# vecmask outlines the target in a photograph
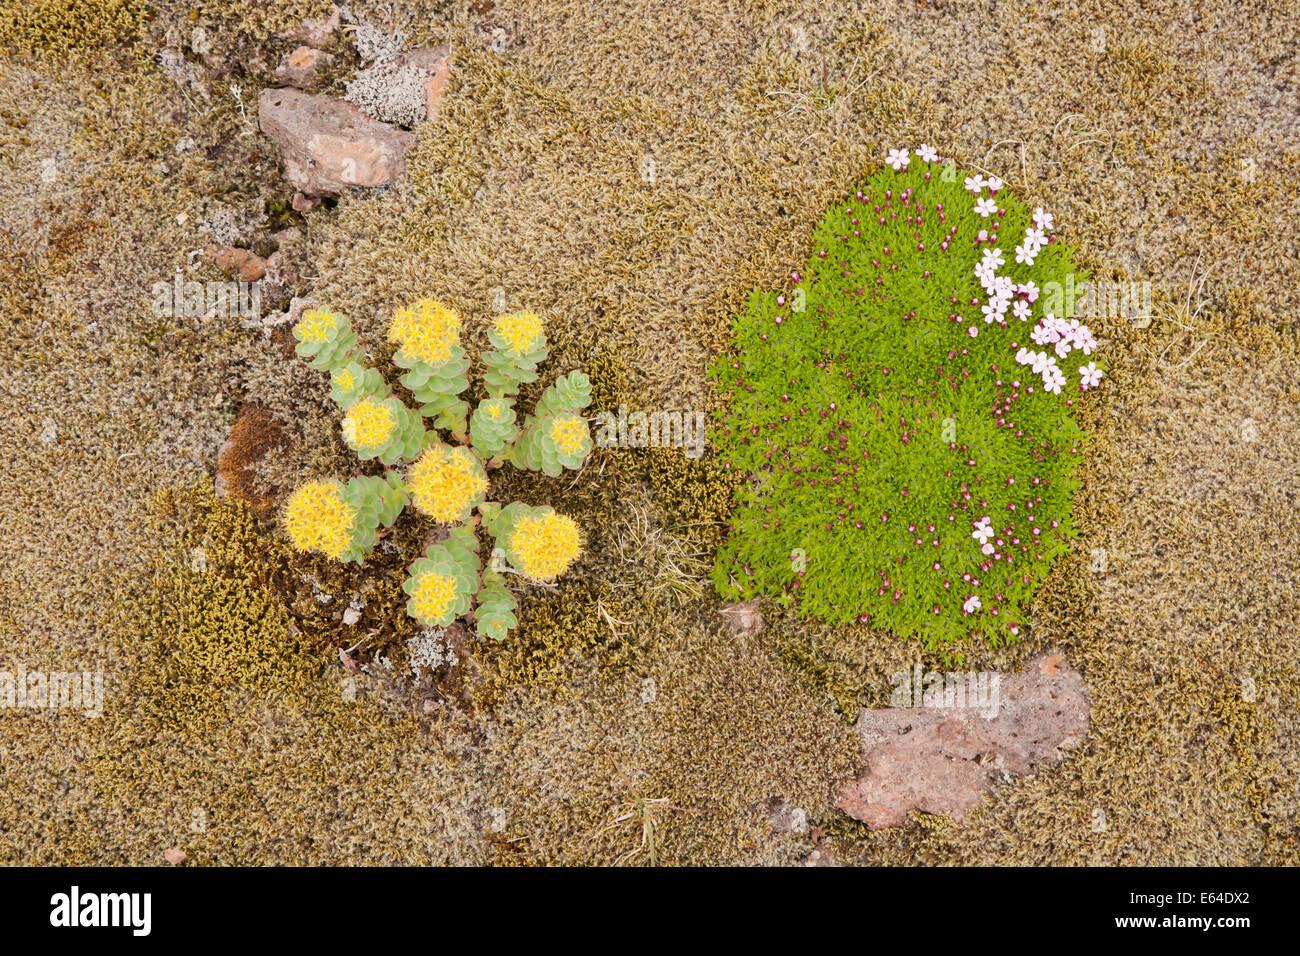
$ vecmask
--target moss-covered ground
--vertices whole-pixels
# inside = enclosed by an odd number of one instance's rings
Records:
[[[1295,14],[1286,3],[898,3],[585,3],[556,0],[384,5],[411,43],[451,42],[457,69],[438,121],[423,126],[401,185],[297,215],[256,122],[256,95],[292,42],[284,33],[321,3],[40,2],[0,11],[0,318],[6,357],[0,365],[0,668],[105,671],[105,715],[0,711],[0,863],[159,863],[173,846],[195,863],[792,863],[820,839],[842,863],[1300,863],[1300,571],[1297,314],[1300,309],[1300,95]],[[1110,373],[1095,409],[1075,513],[1081,536],[1038,593],[1022,642],[994,652],[970,643],[925,661],[1007,669],[1049,647],[1082,669],[1093,704],[1090,740],[1066,762],[1003,786],[961,825],[934,816],[874,834],[832,809],[833,788],[858,767],[852,713],[888,701],[888,674],[918,660],[917,644],[865,627],[816,625],[766,605],[759,634],[733,637],[707,580],[731,488],[710,457],[600,449],[577,478],[502,477],[513,496],[561,506],[588,529],[588,552],[561,586],[525,591],[518,636],[475,653],[457,682],[411,682],[397,584],[428,528],[409,522],[363,571],[289,555],[273,527],[211,489],[219,448],[244,405],[267,410],[279,442],[252,479],[264,495],[315,475],[353,473],[322,378],[293,357],[287,334],[153,315],[151,287],[175,273],[216,280],[200,226],[233,211],[255,243],[286,224],[298,229],[304,291],[346,312],[382,360],[388,310],[423,293],[454,301],[479,329],[500,297],[552,317],[554,373],[587,367],[601,408],[711,409],[706,371],[752,287],[771,288],[803,259],[815,219],[894,146],[922,143],[1004,177],[1027,203],[1048,207],[1092,276],[1152,281],[1154,321],[1097,323]],[[188,45],[196,26],[208,31],[213,52],[169,71],[157,52]],[[775,832],[767,819],[774,800],[806,809],[813,833]]]

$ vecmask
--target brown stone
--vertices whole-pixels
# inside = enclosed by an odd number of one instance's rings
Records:
[[[861,711],[856,727],[862,739],[866,768],[862,775],[842,788],[835,805],[873,829],[904,824],[910,810],[949,814],[957,821],[981,802],[983,794],[1000,781],[1058,761],[1089,732],[1090,706],[1082,675],[1056,654],[1030,660],[1020,674],[989,677],[983,706],[956,706],[894,707]]]
[[[301,89],[307,89],[315,82],[321,70],[328,66],[333,58],[330,54],[302,44],[283,58],[276,70],[275,77],[278,82],[284,85]]]
[[[426,120],[431,120],[435,118],[450,81],[452,60],[449,48],[444,46],[420,48],[403,54],[399,59],[400,64],[419,68],[429,75],[424,86],[425,93]]]
[[[311,196],[335,195],[349,187],[375,187],[389,184],[405,171],[405,152],[416,142],[414,135],[389,124],[374,120],[352,104],[328,96],[285,88],[264,90],[259,97],[259,125],[276,144],[280,151],[285,179],[304,194]]]
[[[236,275],[244,281],[253,282],[262,278],[266,273],[266,261],[249,250],[239,247],[212,247],[210,251],[217,266],[228,275]]]
[[[450,80],[451,68],[450,56],[443,59],[431,74],[425,85],[427,119],[432,119],[436,116]]]

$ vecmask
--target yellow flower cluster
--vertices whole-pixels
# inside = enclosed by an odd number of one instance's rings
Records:
[[[582,552],[581,532],[572,518],[553,512],[549,512],[540,518],[522,517],[515,526],[510,538],[509,548],[523,574],[536,579],[548,580],[564,573]]]
[[[407,484],[413,503],[418,510],[442,523],[452,523],[461,520],[473,501],[487,489],[487,480],[468,449],[462,447],[450,448],[441,444],[429,448],[410,468],[407,477]]]
[[[381,448],[389,442],[397,425],[396,417],[391,409],[380,400],[370,397],[358,401],[346,415],[342,424],[343,435],[350,445],[359,450],[365,450]]]
[[[295,327],[302,341],[307,342],[324,342],[328,337],[328,333],[338,326],[340,319],[338,315],[325,309],[311,308],[304,311]]]
[[[284,522],[293,547],[300,551],[318,551],[334,559],[341,557],[350,546],[356,511],[343,499],[341,486],[336,482],[313,482],[302,486],[293,493],[286,504]]]
[[[539,344],[543,334],[543,324],[541,318],[533,311],[522,311],[498,317],[494,323],[494,330],[507,341],[511,351],[521,355],[533,350]]]
[[[582,419],[574,415],[567,415],[554,418],[550,426],[549,435],[552,440],[561,451],[567,454],[574,454],[580,449],[588,434],[587,429]]]
[[[336,372],[334,376],[334,381],[340,391],[346,394],[351,392],[356,386],[356,380],[354,375],[349,368],[343,368]]]
[[[409,308],[398,309],[395,313],[389,332],[389,340],[397,344],[401,352],[414,359],[432,365],[442,364],[450,359],[453,345],[457,344],[461,322],[457,312],[431,299],[422,299]]]
[[[456,597],[456,583],[454,577],[435,573],[426,573],[419,578],[415,589],[410,598],[415,617],[426,620],[439,618],[448,611]]]

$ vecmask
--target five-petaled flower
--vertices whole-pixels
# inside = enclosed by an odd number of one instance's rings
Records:
[[[901,171],[906,169],[910,161],[909,152],[907,149],[892,149],[888,151],[887,162],[895,171]]]

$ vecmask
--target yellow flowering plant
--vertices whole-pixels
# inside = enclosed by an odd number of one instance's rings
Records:
[[[488,338],[493,348],[483,354],[482,361],[486,368],[485,383],[490,396],[500,398],[516,395],[522,384],[534,382],[538,378],[537,367],[549,355],[542,319],[533,311],[523,311],[497,317],[489,331]]]
[[[397,345],[393,363],[406,370],[399,380],[421,404],[421,415],[434,419],[435,427],[447,429],[457,438],[463,438],[467,428],[468,405],[460,396],[468,387],[468,361],[459,340],[461,320],[457,312],[432,299],[422,299],[411,306],[397,310],[390,327],[389,340]]]
[[[437,442],[428,447],[418,460],[408,469],[406,483],[415,509],[442,524],[457,524],[467,521],[476,507],[483,502],[488,485],[487,474],[482,463],[468,446],[449,446]]]
[[[412,563],[402,588],[408,596],[407,613],[423,625],[445,627],[469,611],[474,597],[480,588],[480,562],[478,541],[470,527],[463,526],[452,529],[445,541],[427,547],[424,557]]]
[[[346,317],[326,309],[310,308],[304,310],[299,320],[293,327],[292,332],[297,341],[296,350],[298,355],[308,360],[314,369],[330,370],[349,363],[356,344],[355,333]]]
[[[591,384],[586,375],[576,371],[561,377],[544,391],[533,415],[528,416],[518,438],[509,450],[509,460],[518,466],[541,471],[549,477],[558,477],[564,469],[577,469],[588,456],[593,446],[588,423],[579,413],[590,403]]]
[[[572,518],[558,513],[548,506],[535,507],[516,502],[504,508],[493,506],[480,509],[486,527],[510,565],[517,573],[538,582],[549,582],[566,572],[582,553],[582,533]]]
[[[331,370],[331,397],[345,412],[363,397],[370,396],[388,397],[391,393],[381,374],[375,369],[365,367],[355,358],[346,365]]]
[[[311,482],[299,487],[286,502],[283,521],[294,550],[317,552],[341,562],[361,562],[372,550],[378,538],[380,527],[390,528],[409,501],[405,487],[397,476],[390,474],[384,477],[355,477],[344,483],[332,481]]]
[[[342,422],[342,433],[345,443],[364,461],[378,458],[384,465],[393,465],[401,461],[415,458],[424,446],[428,437],[419,416],[398,399],[393,397],[384,398],[377,394],[363,396],[350,405]]]
[[[472,412],[462,396],[469,388],[469,363],[460,340],[462,321],[459,313],[433,299],[422,299],[395,312],[388,333],[402,385],[418,404],[418,412],[396,396],[379,370],[370,367],[347,318],[325,309],[308,309],[294,328],[299,354],[330,375],[330,395],[343,412],[341,430],[344,441],[363,461],[376,460],[395,469],[380,477],[309,483],[296,491],[285,508],[284,523],[295,548],[343,561],[360,561],[374,549],[380,526],[389,527],[408,504],[419,514],[449,528],[448,536],[410,566],[404,584],[408,613],[423,625],[443,626],[460,617],[473,616],[479,635],[499,641],[516,625],[517,602],[507,585],[510,575],[548,584],[569,569],[582,553],[582,533],[574,521],[548,507],[490,502],[490,471],[507,463],[554,477],[582,467],[594,446],[583,411],[591,401],[591,383],[581,371],[571,371],[546,388],[521,427],[514,403],[521,387],[535,381],[548,349],[543,319],[531,310],[499,316],[486,333],[491,347],[482,353],[484,397]],[[494,540],[493,560],[482,568],[475,529],[481,523]]]

